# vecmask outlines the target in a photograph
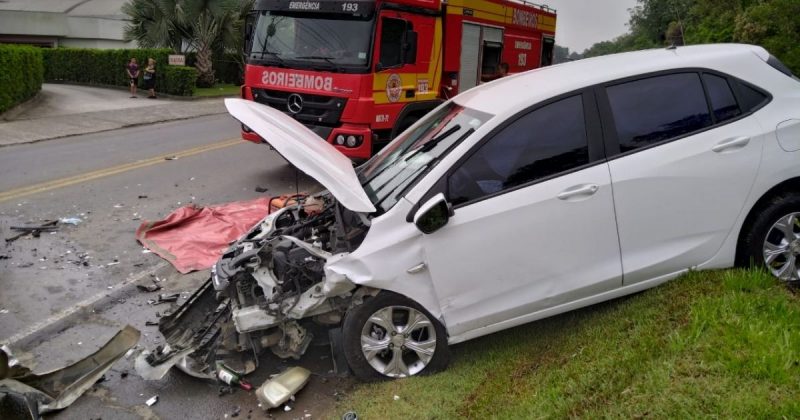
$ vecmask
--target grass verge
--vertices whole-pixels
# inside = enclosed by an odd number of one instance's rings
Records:
[[[208,88],[196,88],[193,96],[198,97],[210,97],[233,96],[238,96],[240,93],[240,86],[231,84],[217,84],[212,87]]]
[[[353,409],[360,419],[407,418],[443,419],[456,418],[655,417],[800,418],[800,297],[765,273],[757,271],[728,270],[693,272],[667,284],[639,294],[550,318],[454,346],[452,363],[446,371],[435,375],[361,385],[337,405],[333,418]]]

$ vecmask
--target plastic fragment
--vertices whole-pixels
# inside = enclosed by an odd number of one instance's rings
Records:
[[[77,225],[83,221],[83,220],[77,217],[71,217],[69,218],[65,218],[59,219],[59,223],[64,224]]]
[[[146,405],[148,406],[152,406],[158,402],[158,396],[156,395],[146,401]]]

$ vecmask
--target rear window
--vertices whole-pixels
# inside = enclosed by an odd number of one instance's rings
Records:
[[[760,107],[769,99],[768,96],[756,89],[744,83],[739,83],[739,92],[741,107],[744,112],[750,112]]]
[[[711,74],[704,74],[703,76],[716,121],[719,123],[739,116],[741,112],[734,95],[728,82],[725,78]]]

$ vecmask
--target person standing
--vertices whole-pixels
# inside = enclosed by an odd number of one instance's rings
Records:
[[[130,80],[130,91],[131,95],[130,98],[136,98],[137,88],[138,85],[139,69],[136,58],[131,58],[126,68],[127,74]]]
[[[144,81],[144,87],[149,91],[148,98],[151,99],[156,99],[155,89],[156,67],[156,60],[152,58],[148,58],[148,64],[145,69],[143,77]]]

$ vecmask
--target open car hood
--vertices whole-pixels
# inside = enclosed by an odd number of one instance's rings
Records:
[[[359,182],[351,161],[334,147],[297,121],[280,111],[249,100],[229,98],[225,100],[225,105],[231,115],[257,133],[293,165],[323,185],[345,207],[353,211],[369,213],[376,210]]]

